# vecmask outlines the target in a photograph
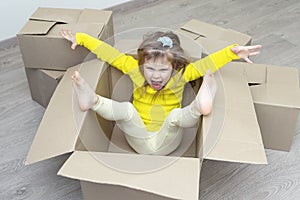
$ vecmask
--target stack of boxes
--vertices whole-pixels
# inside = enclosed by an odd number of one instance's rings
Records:
[[[55,91],[46,110],[26,160],[27,164],[33,163],[70,152],[73,153],[59,170],[58,175],[80,180],[84,200],[109,199],[138,199],[169,200],[174,199],[197,200],[199,196],[199,182],[202,160],[207,159],[258,164],[267,164],[264,145],[272,149],[289,150],[300,106],[300,95],[298,75],[297,70],[293,68],[254,64],[250,65],[242,62],[233,62],[226,65],[215,75],[219,88],[215,98],[213,112],[199,121],[199,127],[186,129],[181,146],[169,156],[143,155],[136,154],[127,143],[121,130],[114,124],[98,116],[92,111],[82,112],[78,107],[77,99],[72,92],[72,82],[69,77],[77,69],[96,92],[101,95],[120,100],[127,100],[131,97],[130,79],[124,77],[122,73],[98,59],[86,58],[88,52],[82,48],[78,48],[77,52],[71,50],[69,43],[61,38],[57,33],[62,26],[71,27],[75,31],[80,30],[100,38],[105,39],[113,34],[110,12],[91,10],[39,9],[33,16],[18,36],[21,50],[27,71],[33,71],[37,75],[29,75],[28,80],[34,79],[42,73],[50,77],[49,73],[43,69],[60,70],[66,70],[65,74]],[[182,39],[183,47],[192,59],[202,58],[201,51],[203,56],[233,43],[247,45],[251,43],[251,37],[229,29],[222,28],[195,20],[192,20],[175,31]],[[118,49],[133,56],[139,42],[135,41],[120,41],[115,45]],[[45,79],[40,78],[36,91],[44,92],[41,88],[45,87]],[[186,90],[184,95],[189,98],[187,103],[193,99],[194,90]],[[200,51],[188,43],[191,41],[203,47]],[[47,26],[47,31],[35,30]],[[106,17],[94,17],[101,13]],[[199,82],[193,89],[197,92]],[[39,27],[31,26],[38,23]],[[204,48],[208,51],[202,52]]]
[[[44,107],[47,107],[51,97],[58,83],[64,74],[67,68],[81,63],[90,59],[94,58],[87,49],[80,47],[73,51],[70,47],[70,43],[62,38],[58,32],[62,29],[69,29],[74,32],[84,32],[103,40],[107,40],[113,36],[112,13],[111,11],[107,11],[90,9],[70,9],[48,8],[38,8],[32,15],[24,26],[17,35],[21,52],[30,89],[32,98],[34,100]]]

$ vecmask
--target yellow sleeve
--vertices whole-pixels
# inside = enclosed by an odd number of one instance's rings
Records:
[[[195,80],[205,75],[206,72],[209,68],[213,73],[218,70],[226,64],[232,61],[233,60],[239,59],[239,58],[236,54],[231,51],[231,47],[236,46],[236,43],[235,45],[227,46],[227,47],[208,56],[202,59],[196,61],[187,65],[184,73],[183,76],[187,82]]]
[[[119,51],[108,44],[102,41],[87,34],[83,33],[76,33],[76,40],[77,44],[83,46],[88,49],[93,53],[100,59],[108,63],[114,67],[120,70],[124,73],[126,74],[134,68],[138,66],[138,61],[131,56],[126,55],[123,53],[119,52]]]

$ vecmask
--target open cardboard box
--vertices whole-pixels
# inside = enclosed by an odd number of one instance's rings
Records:
[[[68,69],[65,75],[59,84],[46,110],[26,160],[27,164],[33,163],[67,153],[72,153],[57,174],[67,177],[80,180],[84,199],[89,200],[102,198],[107,199],[156,199],[175,199],[198,200],[199,194],[199,182],[202,160],[207,159],[246,163],[263,164],[267,163],[260,131],[246,77],[242,74],[232,73],[232,69],[225,66],[215,75],[219,88],[215,98],[213,112],[208,116],[203,117],[199,122],[199,126],[186,130],[180,147],[168,156],[148,155],[136,154],[123,140],[121,131],[112,122],[104,120],[92,111],[80,112],[77,100],[72,88],[71,74],[77,69],[97,93],[106,97],[119,98],[126,100],[129,98],[128,89],[118,89],[117,86],[131,87],[126,83],[127,79],[122,79],[122,75],[118,71],[99,60],[92,60]],[[186,92],[185,96],[189,98],[195,94],[191,87]]]
[[[257,116],[265,148],[276,150],[289,151],[291,146],[298,118],[300,106],[300,95],[298,69],[291,67],[284,67],[261,64],[255,64],[239,63],[235,62],[230,64],[229,68],[231,68],[241,73],[245,74],[250,87]]]
[[[58,32],[63,28],[70,29],[74,32],[84,32],[101,39],[106,40],[113,36],[112,13],[111,11],[107,11],[91,9],[73,9],[51,8],[38,8],[32,15],[24,26],[17,35],[19,44],[25,67],[32,68],[40,68],[49,69],[64,70],[72,66],[79,64],[85,60],[95,58],[95,56],[92,56],[88,50],[80,46],[73,51],[70,47],[70,43],[62,38]]]
[[[229,45],[235,44],[244,45],[251,45],[252,37],[243,33],[238,32],[234,30],[230,29],[223,28],[215,25],[210,24],[194,19],[192,19],[184,25],[177,31],[193,39],[204,47],[204,50],[203,54],[207,55],[217,51]]]
[[[50,70],[38,69],[25,68],[25,70],[30,90],[32,99],[36,101],[38,103],[45,108],[46,108],[59,82],[62,78],[65,72],[65,71]]]

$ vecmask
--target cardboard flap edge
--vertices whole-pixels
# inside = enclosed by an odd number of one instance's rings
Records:
[[[198,195],[200,171],[199,160],[195,158],[177,158],[165,156],[154,156],[144,155],[128,154],[99,152],[85,152],[75,151],[58,172],[58,175],[101,184],[105,184],[118,185],[145,191],[172,198],[187,199],[197,199]],[[128,167],[132,167],[138,162],[145,165],[150,164],[151,166],[152,161],[165,162],[170,165],[149,172],[145,171],[133,173],[122,168],[116,168],[116,166],[110,164],[109,162],[116,162],[117,159],[118,165],[122,165]],[[175,183],[170,181],[169,176],[177,176],[178,180],[182,180]],[[177,173],[183,170],[188,171],[185,174]],[[154,181],[160,179],[160,182]]]

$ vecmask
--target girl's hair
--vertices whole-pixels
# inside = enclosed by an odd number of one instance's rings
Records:
[[[189,64],[189,62],[184,55],[184,52],[180,45],[180,41],[178,36],[171,31],[164,32],[160,31],[145,35],[143,41],[140,45],[138,49],[138,60],[141,72],[143,72],[143,67],[142,67],[146,60],[148,60],[154,58],[154,59],[164,57],[162,58],[167,58],[168,61],[170,61],[174,70],[178,71],[183,68],[185,68],[185,66]],[[163,37],[169,37],[172,41],[172,48],[168,45],[163,46],[163,43],[158,39]]]
[[[184,72],[185,68],[189,63],[188,59],[184,56],[184,52],[180,45],[180,41],[178,36],[171,31],[164,32],[160,31],[158,31],[153,33],[145,35],[143,41],[140,45],[138,49],[138,60],[139,68],[141,73],[144,74],[144,70],[143,66],[146,61],[150,59],[165,58],[170,62],[173,68],[173,72],[177,70],[177,72],[182,69],[182,75]],[[172,45],[163,45],[163,42],[162,42],[158,39],[163,37],[167,37],[171,39],[172,41]],[[145,81],[144,85],[144,89],[147,84]]]

